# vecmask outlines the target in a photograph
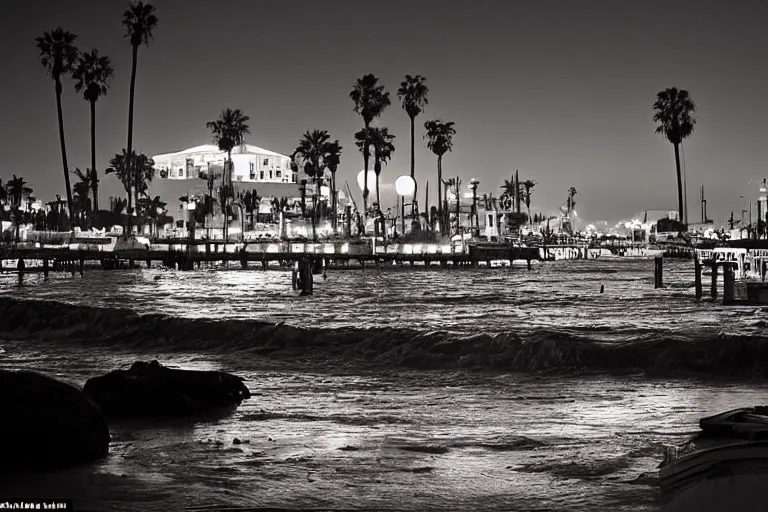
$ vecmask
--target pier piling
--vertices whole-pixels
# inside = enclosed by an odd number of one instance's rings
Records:
[[[735,272],[734,265],[726,263],[723,268],[723,279],[724,287],[723,304],[729,304],[733,302],[734,298]]]
[[[703,294],[702,283],[702,266],[700,262],[697,257],[694,261],[695,290],[695,295],[697,300],[701,298]]]
[[[712,263],[711,295],[712,299],[716,299],[718,295],[717,283],[718,281],[718,266],[716,262]]]
[[[657,289],[663,287],[663,258],[659,256],[655,257],[654,278],[654,287]]]

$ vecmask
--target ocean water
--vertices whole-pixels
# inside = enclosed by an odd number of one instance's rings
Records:
[[[655,477],[663,445],[681,443],[697,429],[697,418],[737,406],[765,403],[764,368],[768,368],[765,311],[754,307],[726,307],[693,298],[692,262],[665,262],[665,288],[653,290],[653,261],[614,260],[541,263],[532,269],[378,269],[329,271],[326,280],[316,277],[314,297],[296,297],[287,272],[225,269],[191,272],[146,269],[131,271],[86,271],[84,278],[58,273],[46,282],[31,274],[20,288],[11,274],[0,279],[0,368],[32,368],[80,385],[88,378],[139,360],[157,359],[166,364],[187,368],[228,370],[245,377],[254,396],[229,416],[179,421],[113,421],[111,453],[104,461],[48,475],[16,476],[0,483],[0,495],[71,496],[80,510],[176,510],[221,507],[256,507],[411,510],[659,510]]]

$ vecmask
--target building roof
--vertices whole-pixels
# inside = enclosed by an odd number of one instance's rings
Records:
[[[218,146],[211,144],[205,144],[176,152],[156,155],[152,158],[164,158],[181,157],[197,153],[206,152],[220,152]],[[242,146],[238,146],[233,149],[233,154],[252,154],[272,156],[278,156],[286,158],[290,157],[279,153],[248,144]]]

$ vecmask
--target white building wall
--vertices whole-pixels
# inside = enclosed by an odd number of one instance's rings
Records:
[[[255,182],[288,183],[298,183],[298,176],[294,176],[290,168],[290,159],[286,156],[255,153],[247,153],[241,154],[237,152],[232,154],[234,169],[232,181]],[[193,179],[198,178],[198,171],[207,171],[210,165],[223,166],[226,156],[222,151],[206,151],[188,153],[159,155],[154,159],[159,178],[174,179]],[[187,160],[192,162],[193,169],[188,169]]]

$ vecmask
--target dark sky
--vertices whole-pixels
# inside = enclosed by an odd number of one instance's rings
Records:
[[[205,124],[226,107],[242,109],[251,118],[249,143],[290,154],[302,132],[315,127],[329,130],[345,147],[340,174],[352,187],[363,162],[351,136],[362,125],[347,95],[356,78],[372,71],[394,94],[405,73],[426,75],[430,89],[428,110],[417,122],[438,118],[456,122],[455,150],[444,158],[445,174],[480,179],[480,192],[494,191],[515,170],[538,181],[533,200],[534,211],[553,211],[564,201],[569,186],[577,187],[577,209],[583,221],[627,219],[642,209],[676,209],[673,147],[655,134],[651,108],[656,92],[671,85],[689,90],[699,109],[696,133],[685,145],[690,219],[698,219],[698,186],[707,187],[711,214],[720,219],[741,207],[740,195],[757,195],[749,180],[761,178],[768,155],[764,118],[768,100],[765,17],[768,11],[763,1],[616,1],[388,0],[384,2],[284,0],[155,0],[159,22],[152,46],[139,49],[134,146],[150,155],[210,142]],[[121,15],[127,3],[121,0],[4,0],[0,26],[2,77],[0,84],[0,153],[3,157],[2,178],[23,174],[43,199],[63,190],[53,84],[38,61],[34,38],[59,25],[79,35],[80,49],[97,48],[112,59],[116,76],[108,95],[97,104],[97,146],[99,170],[126,144],[130,46],[122,36]],[[70,166],[87,167],[90,161],[88,105],[65,84],[64,111]],[[384,182],[408,171],[408,119],[396,99],[380,121],[398,136],[395,157],[383,174]],[[430,176],[430,197],[435,198],[436,164],[417,134],[417,176]],[[113,176],[103,180],[103,199],[122,190]]]

